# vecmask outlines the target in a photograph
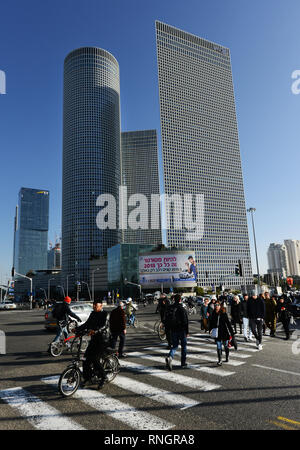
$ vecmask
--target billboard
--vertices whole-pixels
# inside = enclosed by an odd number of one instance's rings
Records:
[[[139,259],[139,283],[145,288],[160,288],[162,284],[165,287],[192,287],[197,286],[197,269],[194,252],[188,251],[175,251],[173,252],[155,252],[144,254],[140,254]]]

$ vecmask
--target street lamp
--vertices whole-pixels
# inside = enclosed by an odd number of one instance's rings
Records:
[[[94,302],[94,275],[96,271],[100,270],[99,266],[98,268],[94,269],[92,272],[92,296]]]
[[[88,283],[83,281],[80,282],[87,285],[87,287],[89,294],[90,301],[92,301],[91,296],[91,295]]]
[[[50,300],[50,282],[53,280],[55,280],[55,278],[52,278],[48,280],[48,300]]]
[[[66,285],[67,293],[67,297],[68,295],[68,278],[72,276],[74,276],[74,274],[69,274],[71,275],[67,275],[66,280],[67,278],[67,282],[66,284],[67,286]]]
[[[257,247],[256,242],[256,238],[255,231],[253,214],[256,210],[256,208],[251,207],[246,211],[251,213],[252,221],[253,232],[255,249],[256,259],[257,270],[258,280],[258,293],[260,293],[260,277],[258,260]]]

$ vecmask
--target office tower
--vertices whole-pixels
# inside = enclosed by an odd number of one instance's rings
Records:
[[[150,244],[158,244],[162,242],[159,203],[155,209],[156,204],[153,200],[153,195],[160,195],[158,163],[157,135],[156,130],[145,130],[142,131],[121,132],[122,175],[122,180],[123,184],[127,189],[127,197],[137,194],[144,195],[148,205],[147,212],[147,230],[143,222],[140,226],[145,229],[132,229],[129,225],[123,232],[123,243]],[[128,206],[128,216],[134,208]]]
[[[64,279],[68,276],[74,275],[73,281],[89,281],[89,260],[106,254],[107,249],[118,242],[118,228],[101,230],[97,227],[96,218],[98,213],[101,208],[96,205],[97,197],[102,194],[110,194],[117,200],[120,183],[120,105],[119,66],[115,58],[108,52],[99,48],[84,47],[75,50],[68,54],[64,62],[64,96],[63,119],[63,171],[62,204],[62,269]]]
[[[289,269],[289,274],[287,275],[295,276],[299,276],[300,274],[300,242],[299,240],[295,240],[287,239],[289,240],[284,240],[284,244],[287,250]]]
[[[54,247],[50,244],[50,248],[48,250],[48,268],[49,270],[56,269],[61,269],[61,252],[60,243],[56,243]]]
[[[286,246],[281,244],[271,243],[269,246],[267,253],[268,261],[268,267],[269,265],[268,273],[278,275],[278,277],[286,277],[290,272],[289,268],[288,255]]]
[[[21,187],[19,194],[18,205],[16,209],[14,240],[14,267],[16,272],[25,275],[31,270],[42,270],[47,268],[47,248],[48,236],[49,214],[49,191]]]
[[[160,22],[156,22],[156,36],[161,123],[162,154],[164,191],[166,196],[179,195],[182,199],[186,193],[204,199],[204,233],[198,239],[191,239],[183,225],[181,230],[177,218],[170,220],[170,225],[166,232],[166,244],[171,247],[194,249],[198,268],[198,282],[200,286],[219,285],[238,287],[244,283],[249,284],[253,281],[240,154],[231,65],[229,49]],[[240,259],[243,267],[243,278],[234,276],[235,266]],[[170,209],[172,215],[176,210],[176,201]],[[186,224],[194,222],[196,213],[194,207],[192,220]]]

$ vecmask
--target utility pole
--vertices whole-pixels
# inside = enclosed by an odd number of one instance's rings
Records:
[[[251,213],[252,221],[253,232],[255,249],[256,259],[257,270],[258,280],[258,295],[260,292],[260,277],[258,260],[257,247],[256,242],[256,238],[255,231],[253,214],[256,210],[256,208],[251,207],[246,211]]]

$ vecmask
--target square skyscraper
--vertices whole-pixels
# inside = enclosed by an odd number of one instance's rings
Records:
[[[226,286],[238,287],[242,284],[249,284],[253,282],[241,162],[230,57],[229,49],[160,22],[156,22],[156,35],[161,124],[162,155],[164,191],[165,196],[171,198],[174,194],[182,198],[189,193],[193,198],[194,206],[192,219],[196,220],[196,196],[203,198],[202,208],[203,233],[196,239],[187,238],[187,230],[178,228],[178,217],[171,219],[166,231],[166,242],[169,247],[187,248],[195,251],[196,260],[198,268],[198,283],[202,286],[222,284]],[[244,271],[242,278],[235,276],[235,267],[240,260]],[[176,210],[174,204],[170,211]],[[173,225],[177,219],[177,226]],[[184,201],[182,205],[184,211]]]

